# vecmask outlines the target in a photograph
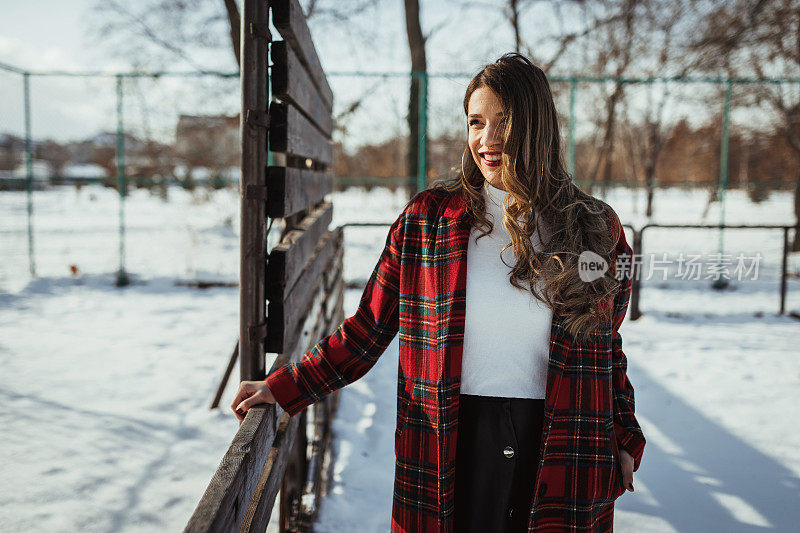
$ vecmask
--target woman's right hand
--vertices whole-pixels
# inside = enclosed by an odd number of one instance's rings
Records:
[[[264,403],[275,403],[275,399],[264,380],[258,381],[241,381],[236,395],[231,405],[231,408],[239,421],[244,420],[247,412],[251,406]]]

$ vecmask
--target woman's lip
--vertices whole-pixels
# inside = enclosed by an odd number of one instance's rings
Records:
[[[481,158],[484,163],[488,166],[492,167],[496,167],[501,165],[501,161],[500,160],[496,161],[490,161],[488,160],[484,157],[486,153],[480,153]]]

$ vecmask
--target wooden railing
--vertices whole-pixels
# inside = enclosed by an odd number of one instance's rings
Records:
[[[322,338],[344,321],[343,305],[342,227],[329,230],[334,207],[323,198],[333,190],[333,149],[331,144],[333,95],[323,72],[298,0],[245,0],[242,13],[242,136],[240,319],[238,354],[242,380],[260,380],[283,364],[297,361]],[[280,492],[280,531],[311,531],[320,498],[327,490],[330,474],[330,429],[338,401],[338,390],[292,418],[277,404],[251,407],[184,531],[265,531],[277,496]],[[282,219],[285,224],[280,242],[267,254],[266,223],[268,219]],[[284,40],[272,42],[268,15]],[[267,352],[278,354],[268,372],[265,368]],[[278,165],[267,167],[267,149],[273,152]],[[273,101],[267,102],[267,86],[271,82]],[[273,63],[271,74],[267,69],[267,50]]]

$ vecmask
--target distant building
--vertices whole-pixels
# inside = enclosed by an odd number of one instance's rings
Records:
[[[50,162],[37,159],[32,160],[32,176],[34,180],[47,182],[52,175],[52,166]],[[23,162],[14,168],[11,177],[14,179],[27,179],[27,165]]]
[[[6,171],[2,174],[8,178],[11,172],[19,163],[22,159],[22,155],[25,147],[25,140],[19,137],[9,134],[0,133],[0,171]]]
[[[24,161],[10,170],[0,170],[0,190],[23,190],[27,188],[27,167]],[[35,159],[32,162],[32,185],[35,190],[42,190],[48,187],[50,179],[52,175],[52,165],[47,161]]]
[[[184,165],[190,169],[201,167],[209,169],[212,174],[221,174],[230,167],[239,165],[241,149],[239,130],[239,115],[232,116],[216,115],[204,116],[180,115],[176,128],[175,153],[180,158]]]
[[[65,178],[102,178],[107,177],[108,174],[106,169],[99,165],[92,163],[86,164],[70,164],[63,166],[62,175]]]

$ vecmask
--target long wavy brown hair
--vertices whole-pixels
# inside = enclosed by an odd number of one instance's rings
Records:
[[[558,117],[548,81],[544,72],[520,53],[509,53],[484,66],[469,83],[464,98],[464,111],[467,116],[470,97],[475,90],[484,86],[494,91],[501,101],[505,118],[501,171],[502,184],[508,194],[503,201],[505,213],[503,221],[512,241],[504,247],[513,246],[517,263],[511,267],[510,281],[515,287],[529,291],[540,301],[563,316],[566,328],[576,339],[585,340],[609,323],[609,304],[621,285],[612,274],[615,245],[608,205],[578,188],[567,171],[563,154]],[[493,225],[485,215],[486,207],[481,191],[486,179],[473,159],[468,146],[463,151],[460,172],[452,178],[435,183],[432,188],[463,192],[468,197],[473,226],[481,231],[480,238],[492,231]],[[586,249],[595,252],[612,265],[607,273],[591,283],[579,277],[578,258]],[[542,244],[541,250],[535,250],[531,238],[535,230]]]

